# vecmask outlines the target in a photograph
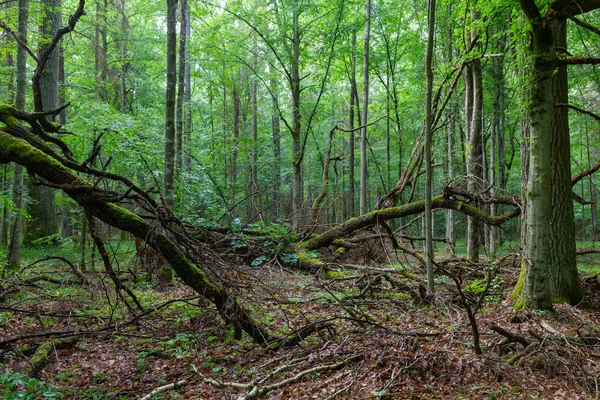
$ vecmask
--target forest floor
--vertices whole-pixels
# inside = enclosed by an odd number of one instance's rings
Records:
[[[341,278],[327,282],[274,263],[256,267],[233,265],[218,267],[243,298],[243,303],[273,335],[284,336],[303,326],[320,322],[326,327],[295,346],[268,352],[245,337],[235,341],[234,332],[223,324],[213,306],[179,283],[158,286],[143,282],[128,284],[146,308],[170,301],[167,305],[132,322],[118,325],[132,317],[117,301],[105,278],[95,280],[92,286],[38,282],[6,297],[0,304],[0,341],[22,338],[0,348],[0,396],[18,399],[16,392],[29,393],[31,398],[108,399],[140,399],[159,387],[184,380],[183,386],[155,395],[153,399],[242,399],[252,388],[268,390],[259,398],[272,399],[594,399],[600,398],[600,285],[598,275],[585,277],[585,288],[594,307],[586,309],[557,304],[555,312],[514,311],[511,295],[519,270],[515,257],[506,257],[498,267],[476,318],[481,337],[482,356],[474,353],[472,327],[453,280],[446,275],[438,275],[435,306],[418,301],[416,282],[424,278],[421,269],[398,260],[368,272],[375,281],[367,291],[356,282],[364,274],[351,267]],[[25,336],[67,330],[78,330],[76,344],[55,349],[36,381],[29,381],[16,372],[25,370],[35,348],[53,335]],[[472,308],[485,286],[486,278],[481,269],[447,263],[448,271],[461,271],[462,289]],[[26,273],[34,275],[54,267],[54,273],[65,268],[54,262],[32,266]],[[496,325],[517,336],[516,343],[490,329]],[[586,264],[598,263],[597,256],[589,255]],[[387,279],[377,279],[383,274],[391,278],[394,288]]]

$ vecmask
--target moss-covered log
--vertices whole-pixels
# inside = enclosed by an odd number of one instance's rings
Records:
[[[311,250],[321,248],[330,245],[335,240],[345,237],[358,230],[378,224],[380,222],[416,214],[424,212],[425,208],[423,200],[400,206],[376,210],[358,217],[350,219],[343,223],[334,227],[323,233],[312,237],[300,243],[297,247]],[[482,211],[474,205],[464,201],[442,195],[438,195],[432,199],[432,208],[441,208],[454,210],[470,216],[475,216],[488,225],[498,226],[519,215],[521,210],[518,208],[511,212],[500,216],[492,216]]]
[[[22,373],[33,378],[37,378],[43,369],[50,363],[53,358],[54,352],[56,349],[67,348],[73,345],[78,341],[78,337],[72,336],[73,337],[62,338],[46,341],[39,346],[28,362]]]
[[[248,333],[256,342],[264,344],[271,340],[267,332],[255,322],[249,312],[241,307],[235,297],[231,296],[225,289],[210,282],[202,270],[192,263],[180,248],[171,240],[136,214],[107,200],[108,196],[95,186],[86,182],[76,175],[56,157],[52,157],[20,137],[33,134],[18,121],[20,116],[14,108],[0,105],[0,119],[5,126],[0,126],[0,163],[15,162],[24,166],[30,172],[53,186],[61,189],[87,211],[100,220],[123,231],[127,231],[144,240],[152,247],[162,254],[185,284],[213,303],[214,303],[222,317],[237,330],[242,330]]]

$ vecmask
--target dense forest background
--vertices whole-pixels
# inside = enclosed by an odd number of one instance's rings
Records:
[[[310,397],[305,377],[337,370],[330,392],[321,386],[325,398],[409,398],[412,394],[461,396],[479,384],[489,389],[476,397],[525,396],[541,383],[566,398],[597,398],[600,372],[593,348],[598,345],[598,185],[595,173],[600,167],[599,1],[394,1],[314,0],[219,2],[108,0],[17,0],[0,2],[0,253],[0,330],[0,362],[6,359],[0,394],[59,392],[68,382],[90,391],[69,393],[76,398],[112,390],[110,373],[74,375],[62,365],[45,368],[59,348],[87,369],[95,362],[74,357],[72,349],[84,341],[114,361],[120,351],[99,344],[107,330],[150,329],[147,342],[130,341],[132,361],[118,363],[143,375],[152,356],[156,375],[121,396],[179,396],[245,389],[244,399],[270,395]],[[239,354],[265,348],[284,354],[268,373],[257,357],[245,359]],[[357,388],[366,373],[352,377],[344,366],[356,363],[377,370],[378,377],[364,389]],[[64,298],[80,299],[75,308],[82,321],[67,319]],[[456,369],[470,371],[455,391],[448,382]],[[185,370],[186,378],[160,376],[161,367]],[[93,302],[98,321],[88,322],[84,302]],[[401,357],[386,361],[382,347],[391,346]],[[164,321],[158,311],[179,304]],[[484,353],[507,358],[508,362],[480,358]],[[264,373],[249,384],[250,370]],[[179,339],[163,340],[175,328]],[[340,356],[331,365],[319,357]],[[427,373],[438,386],[420,381]],[[130,377],[114,381],[131,387]],[[433,345],[449,354],[442,360]],[[226,352],[210,345],[225,342]],[[436,309],[444,322],[436,326]],[[513,382],[500,384],[511,373]]]

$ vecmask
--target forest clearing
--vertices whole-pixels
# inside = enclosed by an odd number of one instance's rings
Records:
[[[117,0],[10,0],[0,4],[0,397],[7,399],[503,399],[600,399],[600,262],[597,172],[600,168],[599,86],[600,0],[391,2],[374,0],[209,2]]]

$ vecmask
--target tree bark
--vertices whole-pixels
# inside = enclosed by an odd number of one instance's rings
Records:
[[[354,129],[356,101],[355,92],[357,91],[356,84],[356,32],[352,32],[352,50],[350,70],[350,87],[349,126],[348,141],[349,139],[349,151],[348,162],[349,168],[348,177],[349,181],[348,198],[348,216],[353,217],[355,216],[355,133]]]
[[[178,180],[183,166],[183,139],[185,92],[186,67],[187,63],[186,56],[187,39],[186,35],[187,29],[187,0],[181,0],[180,8],[181,8],[180,30],[179,45],[179,64],[177,81],[178,85],[177,92],[176,117],[176,134],[175,157],[175,180]]]
[[[166,77],[166,94],[165,117],[164,167],[163,186],[163,192],[166,204],[171,208],[174,206],[175,190],[174,186],[175,164],[175,108],[176,86],[176,22],[177,0],[167,0],[167,44]]]
[[[566,302],[579,305],[585,298],[577,272],[575,245],[575,233],[570,172],[570,142],[568,126],[568,115],[564,107],[554,107],[555,103],[566,103],[568,86],[566,68],[560,65],[555,49],[559,46],[566,49],[566,13],[580,14],[593,7],[600,8],[600,1],[583,2],[575,9],[560,0],[551,4],[544,17],[532,0],[520,0],[521,6],[531,26],[531,49],[534,59],[530,92],[530,105],[528,111],[531,121],[530,160],[529,177],[526,195],[527,207],[526,248],[520,279],[514,292],[517,298],[516,307],[529,306],[538,309],[551,309],[554,302]]]
[[[280,127],[280,118],[278,109],[279,93],[279,86],[276,78],[272,72],[271,80],[272,104],[272,130],[273,156],[274,160],[272,173],[273,177],[273,200],[275,204],[274,209],[274,220],[277,221],[281,215],[281,150]]]
[[[367,125],[369,98],[369,50],[370,28],[370,19],[371,7],[370,0],[366,0],[365,11],[365,33],[364,42],[363,65],[363,93],[362,116],[362,127],[360,133],[361,138],[360,147],[360,188],[359,192],[360,196],[360,215],[365,214],[369,211],[368,194],[368,181],[367,146]]]
[[[481,61],[478,59],[473,60],[467,70],[469,71],[465,79],[472,81],[467,83],[470,89],[466,94],[470,99],[466,99],[468,108],[467,113],[468,119],[467,126],[468,130],[467,151],[467,190],[471,193],[476,193],[480,190],[483,176],[482,177],[483,155],[482,151],[483,121],[483,93]],[[469,217],[467,223],[467,255],[468,259],[474,262],[479,262],[480,237],[479,230],[479,221],[473,217]],[[472,22],[478,20],[479,16],[475,11],[471,11],[471,18]],[[470,42],[475,40],[475,32],[471,32]]]
[[[55,190],[44,186],[32,187],[30,194],[32,201],[30,205],[29,212],[31,218],[28,223],[25,234],[25,243],[29,244],[43,237],[50,237],[58,233],[58,210],[56,206]],[[59,90],[58,85],[59,63],[59,48],[55,47],[48,58],[39,80],[39,98],[36,103],[36,111],[40,112],[54,110],[59,107]],[[61,23],[60,0],[42,0],[42,6],[44,14],[40,28],[42,39],[39,51],[40,57],[48,49],[50,41],[60,28]]]
[[[428,296],[434,296],[434,275],[433,264],[434,260],[433,237],[433,222],[432,199],[433,182],[432,149],[433,136],[432,125],[433,113],[432,106],[433,84],[433,58],[435,27],[435,14],[436,0],[428,0],[428,33],[426,63],[426,77],[427,81],[426,98],[425,139],[425,192],[424,196],[425,216],[425,250],[427,274],[427,284]]]
[[[21,253],[21,245],[23,237],[23,231],[22,204],[24,187],[23,180],[23,167],[19,164],[15,164],[13,172],[12,193],[12,200],[13,208],[16,212],[10,226],[10,239],[7,257],[8,257],[9,268],[16,271],[20,269]],[[26,100],[27,69],[26,60],[27,56],[26,51],[22,46],[18,46],[16,51],[17,55],[16,88],[16,108],[20,111],[24,111]],[[27,28],[28,26],[29,4],[28,0],[19,0],[18,7],[18,37],[26,44],[28,35]]]

